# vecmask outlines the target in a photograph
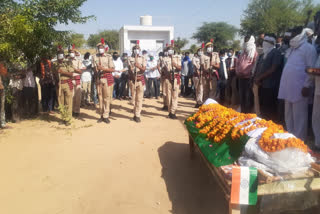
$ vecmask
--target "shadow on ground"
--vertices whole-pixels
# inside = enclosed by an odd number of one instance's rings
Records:
[[[228,205],[224,198],[221,190],[218,185],[211,176],[210,172],[206,167],[199,156],[196,156],[194,160],[189,160],[189,148],[188,144],[177,143],[173,142],[166,142],[163,146],[158,149],[159,156],[162,167],[162,177],[165,181],[170,201],[172,202],[172,208],[171,213],[176,214],[203,214],[210,213],[223,214],[228,212]]]

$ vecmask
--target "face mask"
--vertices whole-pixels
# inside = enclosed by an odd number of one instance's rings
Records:
[[[127,60],[127,57],[123,57],[123,60]]]
[[[164,56],[168,56],[168,52],[164,52]]]
[[[208,47],[207,50],[208,53],[212,53],[213,52],[213,48],[212,47]]]
[[[99,53],[102,54],[106,53],[105,52],[105,49],[99,49]]]
[[[116,60],[118,59],[118,56],[113,56],[113,59]]]
[[[150,57],[150,60],[153,61],[154,57]]]
[[[70,57],[73,58],[75,57],[75,53],[70,53]]]
[[[171,55],[175,54],[174,53],[174,51],[172,50],[168,50],[168,54]]]
[[[202,50],[201,52],[200,50],[198,53],[199,56],[202,56],[203,54]]]
[[[58,54],[57,58],[60,60],[64,59],[64,54]]]
[[[137,56],[140,52],[140,50],[139,49],[135,49],[134,52]]]
[[[281,47],[281,43],[278,43],[275,45],[276,47],[277,48]]]

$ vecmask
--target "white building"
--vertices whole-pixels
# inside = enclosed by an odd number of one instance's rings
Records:
[[[157,54],[162,51],[166,44],[170,44],[170,42],[174,37],[174,26],[152,26],[152,16],[140,16],[140,26],[134,26],[124,25],[120,30],[119,35],[120,53],[126,53],[131,54],[132,48],[136,43],[138,39],[140,43],[141,50],[146,50],[150,53]]]

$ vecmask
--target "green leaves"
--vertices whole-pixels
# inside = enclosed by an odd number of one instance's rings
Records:
[[[96,44],[97,44],[100,42],[101,38],[104,38],[109,47],[109,49],[117,50],[119,47],[119,32],[116,30],[103,30],[105,31],[101,31],[97,34],[91,34],[88,39],[87,42],[88,46],[94,48],[96,48]]]
[[[305,25],[307,14],[310,9],[313,9],[313,14],[319,9],[319,5],[314,5],[312,0],[252,0],[249,4],[247,8],[244,12],[243,17],[241,21],[241,28],[240,33],[243,35],[251,34],[252,35],[258,35],[262,33],[274,33],[278,35],[283,33],[290,28],[301,25]]]
[[[209,42],[211,38],[213,38],[215,47],[218,49],[226,48],[230,46],[230,41],[232,42],[234,39],[238,31],[236,27],[225,22],[213,22],[209,23],[205,22],[202,26],[198,28],[197,32],[193,35],[193,38],[197,40],[199,43],[206,42],[204,43]]]
[[[34,63],[42,57],[44,56],[48,57],[54,53],[55,53],[58,43],[65,47],[74,39],[78,43],[79,47],[83,44],[83,35],[81,40],[77,34],[75,38],[68,32],[55,30],[55,26],[60,23],[67,24],[71,22],[76,23],[83,23],[94,16],[82,17],[80,8],[86,0],[27,0],[21,1],[5,0],[1,0],[0,5],[0,60],[7,62],[9,64],[15,64],[21,61],[32,63]]]

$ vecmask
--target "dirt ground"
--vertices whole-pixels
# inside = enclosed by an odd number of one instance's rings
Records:
[[[143,110],[140,125],[130,120],[133,116],[131,112],[132,106],[126,101],[114,101],[111,124],[97,123],[98,116],[93,109],[82,109],[81,117],[68,128],[59,124],[60,120],[58,115],[52,116],[43,115],[36,119],[22,122],[18,124],[8,124],[13,128],[0,132],[0,168],[1,172],[0,185],[0,214],[105,214],[109,213],[122,214],[134,213],[145,214],[159,213],[190,214],[227,213],[227,204],[220,189],[198,154],[192,162],[189,158],[188,136],[183,124],[184,119],[194,111],[194,101],[180,98],[179,103],[178,120],[171,120],[166,117],[168,113],[160,110],[162,106],[160,100],[150,99],[144,100]]]

